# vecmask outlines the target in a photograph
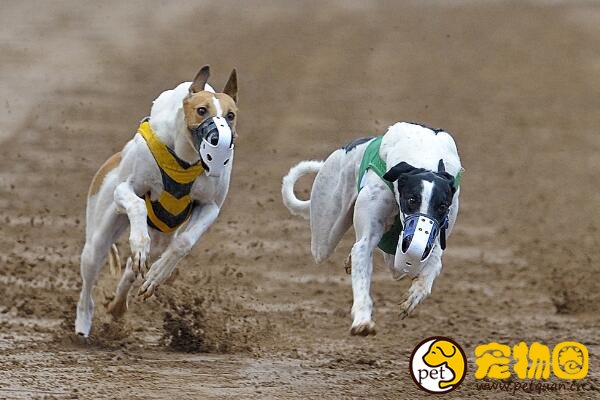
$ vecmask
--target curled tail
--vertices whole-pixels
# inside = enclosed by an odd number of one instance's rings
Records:
[[[284,204],[292,214],[304,217],[307,220],[310,216],[310,200],[301,200],[296,197],[294,193],[294,186],[297,180],[302,176],[309,173],[315,173],[320,170],[324,163],[323,161],[302,161],[290,169],[287,175],[283,178],[282,189],[282,196]]]

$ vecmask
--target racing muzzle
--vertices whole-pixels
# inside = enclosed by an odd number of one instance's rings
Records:
[[[404,222],[404,228],[400,236],[395,257],[395,268],[405,270],[413,269],[417,267],[422,267],[431,254],[436,239],[439,235],[442,251],[446,246],[446,229],[448,226],[448,216],[445,217],[441,225],[435,220],[423,214],[412,214],[405,217]]]
[[[219,177],[226,168],[233,155],[233,134],[224,117],[211,117],[206,119],[199,125],[190,129],[195,147],[199,154],[208,176]]]

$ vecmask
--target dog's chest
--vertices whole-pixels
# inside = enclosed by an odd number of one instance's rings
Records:
[[[191,190],[191,195],[194,199],[203,200],[206,202],[208,202],[215,198],[215,193],[217,193],[220,185],[219,184],[220,180],[216,178],[212,178],[202,175],[195,182]]]
[[[184,223],[189,217],[192,211],[193,203],[191,193],[196,181],[204,172],[204,168],[199,164],[191,165],[180,159],[174,152],[161,142],[155,134],[147,121],[140,125],[138,131],[146,142],[155,162],[160,175],[160,180],[155,182],[152,189],[144,195],[148,217],[148,225],[164,233],[171,233]]]

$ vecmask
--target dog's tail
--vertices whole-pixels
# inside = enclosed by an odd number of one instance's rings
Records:
[[[110,249],[108,257],[109,261],[109,269],[112,275],[118,275],[121,273],[122,267],[120,260],[119,253],[117,248],[115,244],[113,244]]]
[[[320,170],[324,163],[323,161],[302,161],[290,169],[287,175],[283,178],[282,189],[282,196],[284,204],[292,214],[304,217],[306,219],[308,219],[310,215],[310,200],[301,200],[296,197],[294,193],[294,186],[297,180],[302,176],[309,173],[315,173]]]

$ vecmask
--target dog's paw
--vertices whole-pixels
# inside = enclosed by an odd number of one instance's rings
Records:
[[[401,311],[400,315],[401,319],[405,319],[424,298],[427,297],[428,293],[421,285],[413,283],[413,285],[409,290],[409,294],[404,300],[401,305]]]
[[[156,293],[160,285],[168,281],[170,277],[174,275],[175,269],[175,265],[169,263],[167,258],[161,257],[153,264],[148,273],[143,284],[139,289],[138,294],[144,301]]]
[[[76,334],[71,334],[69,337],[70,341],[76,345],[82,346],[86,346],[90,344],[91,340],[89,336],[81,333],[74,333]]]
[[[150,239],[149,235],[132,235],[129,240],[130,244],[133,261],[132,268],[133,272],[137,274],[140,273],[144,276],[147,273],[148,269],[147,265],[149,252],[150,252]]]
[[[410,295],[402,302],[401,306],[400,319],[404,319],[409,315],[410,315],[420,300],[418,296],[414,296]]]
[[[93,312],[86,312],[78,310],[76,319],[75,324],[75,331],[76,335],[87,338],[90,334],[92,323],[92,318]]]
[[[375,335],[376,333],[375,324],[374,322],[369,320],[370,321],[365,321],[355,324],[353,324],[350,330],[350,334],[354,336],[362,336]]]
[[[414,308],[409,308],[405,305],[406,301],[401,307],[400,318],[402,320],[409,316]]]
[[[159,282],[149,279],[142,284],[138,291],[138,296],[142,298],[144,301],[148,299],[154,295],[157,291],[159,286]]]

